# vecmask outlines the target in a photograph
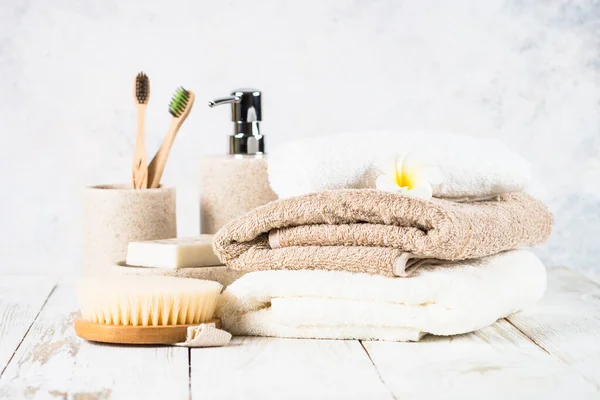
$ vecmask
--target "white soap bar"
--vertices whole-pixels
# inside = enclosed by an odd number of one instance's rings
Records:
[[[212,250],[213,235],[205,234],[192,238],[179,238],[159,240],[133,242],[129,242],[126,263],[129,266],[165,268],[174,269],[182,268],[212,266],[222,264]]]

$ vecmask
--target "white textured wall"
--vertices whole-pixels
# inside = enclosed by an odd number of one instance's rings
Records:
[[[254,86],[264,91],[264,128],[270,146],[301,136],[382,128],[439,128],[502,139],[532,162],[537,180],[531,191],[548,203],[556,217],[555,232],[548,244],[537,249],[547,265],[566,265],[585,271],[600,270],[596,257],[600,238],[600,4],[596,1],[533,1],[519,0],[403,1],[381,0],[329,1],[235,0],[224,1],[4,0],[0,1],[0,130],[1,134],[0,271],[65,274],[79,271],[80,246],[79,189],[90,184],[128,181],[136,126],[131,90],[133,76],[142,68],[151,77],[152,93],[148,118],[148,147],[153,154],[168,127],[167,105],[173,89],[181,84],[197,92],[197,104],[176,141],[163,181],[178,185],[180,235],[198,233],[197,187],[198,160],[203,154],[224,152],[231,127],[228,108],[210,110],[204,102],[239,86]]]

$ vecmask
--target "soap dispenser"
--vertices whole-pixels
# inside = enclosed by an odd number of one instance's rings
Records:
[[[262,119],[262,95],[259,90],[251,89],[240,89],[232,92],[230,96],[216,99],[209,102],[210,107],[227,104],[231,104],[232,118],[234,125],[233,133],[229,138],[229,154],[204,157],[201,162],[200,214],[201,224],[200,232],[212,234],[228,222],[259,206],[266,204],[278,198],[268,183],[267,161],[265,151],[265,138],[260,129],[260,123]]]

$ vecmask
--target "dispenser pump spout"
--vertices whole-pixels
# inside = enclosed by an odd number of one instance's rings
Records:
[[[239,89],[233,91],[230,96],[219,98],[209,101],[209,107],[213,107],[224,104],[231,104],[232,120],[234,123],[234,132],[230,139],[230,154],[264,154],[264,137],[260,132],[260,123],[262,120],[262,107],[261,105],[262,95],[260,91],[255,89]]]
[[[211,108],[219,105],[226,104],[235,103],[239,103],[242,99],[238,96],[229,96],[225,97],[219,98],[212,100],[210,100],[208,104]]]

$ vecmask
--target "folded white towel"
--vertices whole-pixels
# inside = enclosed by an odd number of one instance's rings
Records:
[[[438,266],[423,267],[413,278],[389,278],[381,276],[322,270],[275,270],[254,272],[247,274],[229,286],[222,296],[217,311],[225,329],[234,334],[245,335],[309,338],[355,339],[400,341],[417,341],[425,334],[452,335],[473,331],[490,325],[499,319],[537,303],[546,289],[546,269],[534,254],[525,250],[516,250],[477,260],[471,260]]]
[[[406,131],[402,132],[383,132],[339,135],[304,139],[288,143],[274,149],[269,156],[269,180],[274,191],[281,199],[326,190],[348,188],[374,188],[377,174],[375,165],[382,160],[386,160],[402,154],[408,154],[438,167],[444,175],[444,182],[433,186],[433,196],[468,200],[472,198],[486,198],[503,193],[523,191],[530,178],[530,165],[520,156],[498,141],[491,139],[481,139],[444,132]]]

